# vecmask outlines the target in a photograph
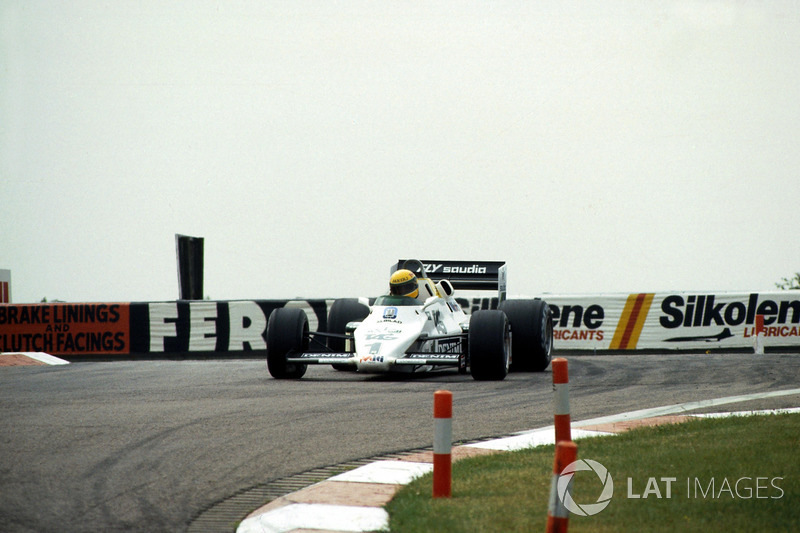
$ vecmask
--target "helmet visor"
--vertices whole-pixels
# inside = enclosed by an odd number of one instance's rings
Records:
[[[411,294],[418,289],[418,286],[416,278],[413,278],[407,281],[395,284],[390,283],[390,293],[393,295],[398,295],[402,296]]]

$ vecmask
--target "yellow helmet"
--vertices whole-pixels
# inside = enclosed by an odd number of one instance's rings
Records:
[[[390,295],[407,296],[415,299],[419,294],[419,289],[416,276],[412,271],[405,269],[399,269],[391,275],[389,284],[390,288]]]

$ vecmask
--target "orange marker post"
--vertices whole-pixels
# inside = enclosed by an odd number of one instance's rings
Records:
[[[452,478],[452,460],[451,456],[452,438],[452,392],[443,390],[434,392],[434,439],[433,462],[433,498],[451,498]]]
[[[764,338],[766,333],[765,322],[764,324],[765,316],[763,315],[756,315],[756,320],[754,332],[754,353],[758,355],[764,355]]]
[[[554,358],[551,363],[553,376],[555,438],[556,444],[560,441],[571,441],[569,394],[568,363],[566,359],[562,358]]]
[[[548,516],[546,528],[546,533],[566,533],[568,528],[569,511],[558,494],[558,482],[562,472],[569,465],[577,459],[577,445],[571,441],[562,441],[556,443],[556,450],[548,511]],[[567,492],[571,492],[571,480],[570,485]]]

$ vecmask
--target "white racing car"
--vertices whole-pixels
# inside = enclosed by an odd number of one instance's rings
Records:
[[[335,300],[329,311],[326,331],[309,332],[307,316],[302,309],[284,307],[271,312],[267,327],[267,360],[269,373],[276,379],[298,379],[304,375],[309,364],[330,364],[339,370],[354,370],[365,373],[418,372],[456,367],[462,374],[469,371],[475,380],[503,380],[509,371],[543,371],[550,363],[553,339],[552,313],[545,301],[538,299],[506,299],[506,265],[502,262],[465,263],[461,262],[401,260],[392,269],[389,294],[376,298],[370,306],[368,300],[351,298]],[[455,289],[495,289],[499,292],[497,309],[481,309],[467,315],[454,297]]]

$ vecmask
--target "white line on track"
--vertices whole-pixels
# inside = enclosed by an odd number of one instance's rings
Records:
[[[394,484],[406,484],[411,482],[415,478],[430,472],[433,468],[432,464],[428,463],[409,462],[403,461],[381,460],[383,461],[377,461],[335,476],[328,479],[331,481],[339,481],[369,483]]]
[[[3,352],[3,354],[8,355],[22,355],[26,357],[30,358],[49,365],[62,365],[69,364],[69,361],[65,360],[43,352]]]
[[[358,532],[384,530],[388,522],[388,515],[383,508],[375,507],[363,507],[336,505],[295,503],[245,520],[238,526],[237,533],[284,533],[297,529],[320,529],[328,531]]]
[[[690,402],[634,411],[576,422],[571,425],[578,428],[593,425],[626,421],[688,412],[699,409],[735,403],[783,396],[800,394],[800,388],[787,390],[757,393]]]

